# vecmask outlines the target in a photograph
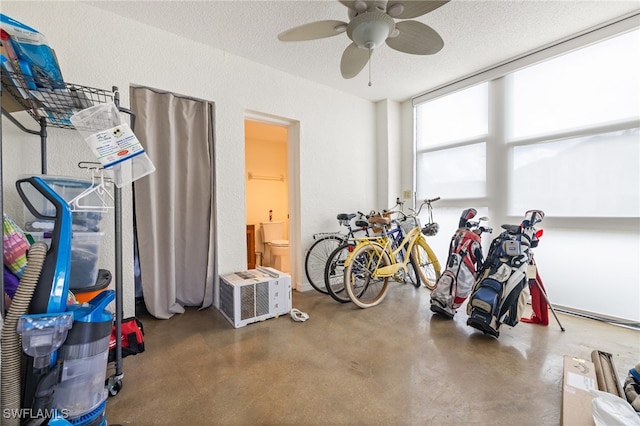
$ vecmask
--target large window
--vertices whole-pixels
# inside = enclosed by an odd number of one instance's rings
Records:
[[[439,197],[451,199],[486,197],[486,139],[488,132],[488,84],[484,83],[416,107],[416,157],[418,174],[417,185],[417,199]]]
[[[638,98],[640,91],[640,31],[634,31],[516,72],[507,76],[508,88],[507,92],[509,139],[514,140],[533,136],[550,134],[570,130],[582,129],[640,117],[640,103]]]
[[[565,217],[640,217],[640,42],[640,30],[635,30],[511,73],[497,79],[416,105],[416,186],[418,199],[436,196],[453,200],[501,199],[506,215],[521,216],[524,211],[533,208],[544,210],[548,216]],[[487,177],[487,164],[491,165],[492,173]]]
[[[525,211],[533,205],[540,205],[547,215],[572,217],[635,217],[640,216],[638,197],[640,192],[640,148],[638,127],[634,129],[518,146],[513,148],[513,153],[510,183],[509,213],[514,214]]]

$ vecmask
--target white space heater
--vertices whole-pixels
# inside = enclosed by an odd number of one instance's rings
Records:
[[[290,313],[292,304],[291,299],[291,279],[289,275],[271,268],[259,267],[259,269],[254,269],[221,276],[219,292],[220,310],[224,317],[236,328],[242,327],[248,324]]]

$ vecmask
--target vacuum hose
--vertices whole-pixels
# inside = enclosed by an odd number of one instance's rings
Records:
[[[21,315],[28,313],[29,305],[37,285],[48,249],[47,243],[36,242],[29,248],[26,267],[6,316],[1,335],[2,358],[1,373],[2,384],[0,404],[3,413],[10,412],[18,413],[21,406],[21,367],[22,357],[21,338],[17,331],[17,323]],[[17,415],[10,418],[3,418],[2,425],[11,426],[20,426],[20,419]]]

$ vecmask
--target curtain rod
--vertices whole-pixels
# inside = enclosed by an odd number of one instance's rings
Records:
[[[284,175],[280,174],[279,176],[257,175],[250,172],[248,173],[248,177],[251,181],[252,179],[263,180],[284,181]]]

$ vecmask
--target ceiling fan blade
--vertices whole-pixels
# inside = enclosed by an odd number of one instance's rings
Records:
[[[410,0],[390,0],[387,4],[387,13],[394,18],[399,19],[408,19],[418,17],[430,12],[446,4],[450,0],[444,0],[440,1],[436,0],[424,0],[418,1]],[[394,10],[401,11],[395,13]]]
[[[397,37],[391,37],[387,38],[386,42],[388,46],[401,52],[419,55],[428,55],[437,53],[443,48],[444,42],[438,33],[430,27],[418,21],[403,21],[396,23],[396,29],[400,32]]]
[[[355,43],[351,43],[345,50],[342,55],[340,67],[343,78],[348,79],[352,78],[358,75],[368,62],[369,60],[369,50],[359,48]]]
[[[306,24],[286,30],[278,35],[278,39],[285,42],[292,41],[305,41],[331,37],[342,33],[346,31],[347,22],[335,20],[325,20]]]

